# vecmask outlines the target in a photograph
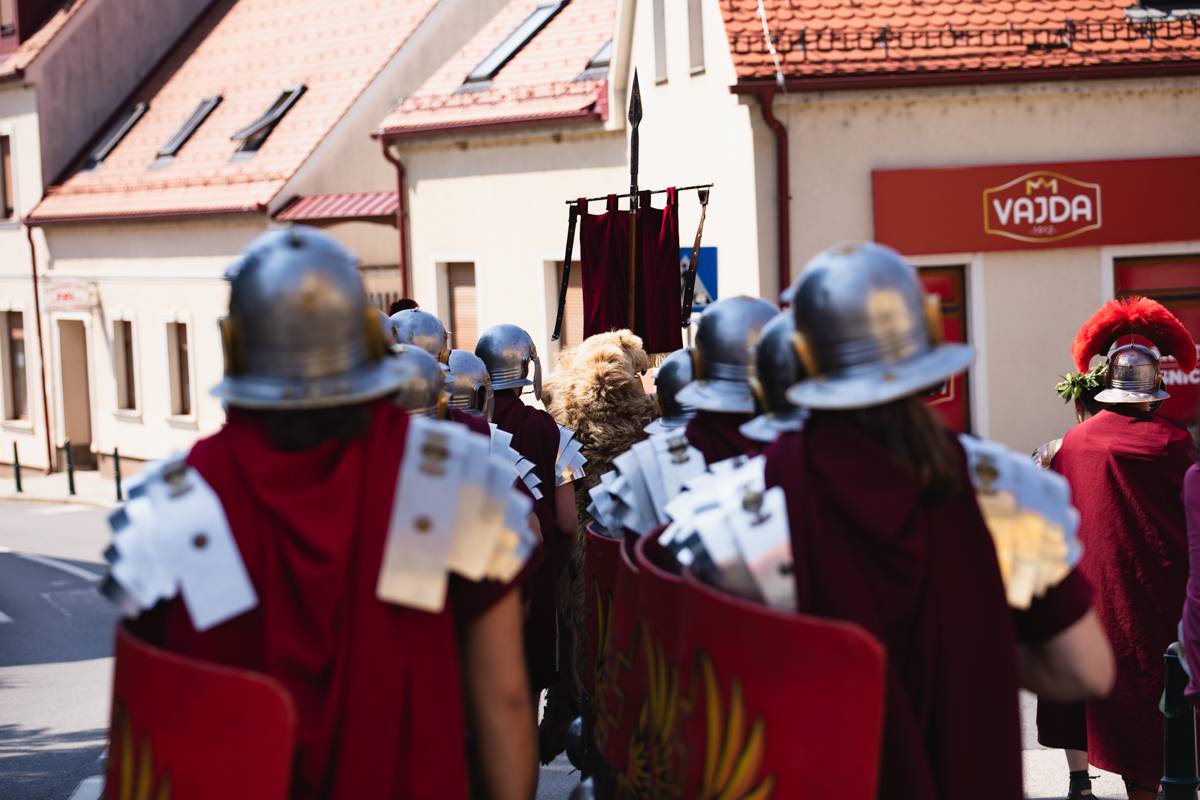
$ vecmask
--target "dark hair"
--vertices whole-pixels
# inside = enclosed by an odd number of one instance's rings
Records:
[[[417,302],[410,298],[402,298],[392,303],[389,310],[389,316],[404,310],[416,309],[420,307]]]
[[[928,408],[921,397],[914,395],[876,407],[843,411],[816,412],[831,417],[837,417],[860,431],[888,451],[896,461],[919,482],[924,497],[936,500],[946,499],[962,489],[960,461],[952,444],[951,435],[940,418]]]
[[[371,417],[369,404],[361,403],[327,408],[292,410],[248,410],[243,412],[260,426],[271,445],[277,449],[285,451],[298,451],[310,449],[332,441],[347,442],[365,434],[370,429]]]

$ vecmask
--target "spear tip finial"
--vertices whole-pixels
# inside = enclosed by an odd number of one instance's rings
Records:
[[[631,124],[635,126],[642,120],[642,104],[637,70],[635,68],[628,112],[628,117]]]

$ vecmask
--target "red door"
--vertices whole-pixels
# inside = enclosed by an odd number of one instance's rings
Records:
[[[1118,260],[1115,265],[1115,288],[1117,296],[1142,295],[1159,301],[1179,318],[1195,339],[1200,340],[1200,255],[1175,257],[1126,259]],[[1183,373],[1172,359],[1164,359],[1162,365],[1165,388],[1172,395],[1163,405],[1160,412],[1174,419],[1186,422],[1194,429],[1200,422],[1200,367],[1190,373]]]
[[[946,342],[967,343],[967,305],[965,286],[964,268],[960,266],[919,268],[919,274],[927,292],[940,296],[943,321],[943,336]],[[969,376],[965,372],[947,381],[940,389],[930,395],[927,400],[928,404],[937,409],[950,428],[957,432],[971,432],[969,392]]]

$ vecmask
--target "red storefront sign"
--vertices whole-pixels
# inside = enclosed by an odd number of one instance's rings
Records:
[[[1200,157],[915,169],[874,170],[872,174],[875,239],[909,255],[1192,240],[1200,237]]]

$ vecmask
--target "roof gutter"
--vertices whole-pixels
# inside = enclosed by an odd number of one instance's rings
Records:
[[[34,227],[59,224],[76,223],[143,221],[154,221],[160,219],[174,219],[190,217],[201,217],[233,215],[266,214],[268,207],[263,202],[248,206],[243,206],[203,209],[181,209],[162,211],[149,211],[114,213],[103,213],[79,215],[39,216],[36,209],[21,221],[26,225]]]
[[[775,138],[776,201],[777,265],[777,294],[782,294],[789,286],[791,282],[790,192],[789,145],[787,129],[774,113],[773,104],[776,95],[780,90],[778,84],[772,81],[768,83],[738,84],[732,87],[733,93],[756,97],[764,121],[773,133]]]
[[[46,463],[45,474],[51,474],[54,467],[54,452],[51,435],[51,420],[49,414],[48,385],[46,375],[45,340],[43,334],[41,299],[36,253],[33,239],[32,228],[26,225],[25,229],[30,255],[30,265],[34,303],[36,332],[38,341],[38,354],[43,416],[43,425],[46,453]]]
[[[827,91],[881,89],[1066,81],[1147,78],[1200,75],[1200,60],[1191,61],[1111,64],[1079,67],[1036,67],[1001,70],[930,71],[895,73],[844,74],[786,79],[785,86],[787,92],[807,93]],[[758,95],[766,86],[777,86],[774,77],[744,78],[731,89],[736,94]]]
[[[608,115],[596,103],[586,108],[575,111],[541,115],[530,115],[518,118],[494,120],[476,120],[459,122],[439,123],[407,127],[395,126],[383,129],[376,134],[379,138],[392,138],[443,133],[454,134],[463,131],[485,130],[535,126],[550,122],[593,121],[604,121]]]
[[[400,275],[401,297],[406,298],[410,297],[410,289],[408,275],[408,243],[406,229],[407,208],[406,195],[406,171],[404,165],[397,156],[392,153],[389,139],[381,135],[380,140],[384,158],[395,167],[397,178],[397,205],[395,222],[398,233],[398,267]]]

